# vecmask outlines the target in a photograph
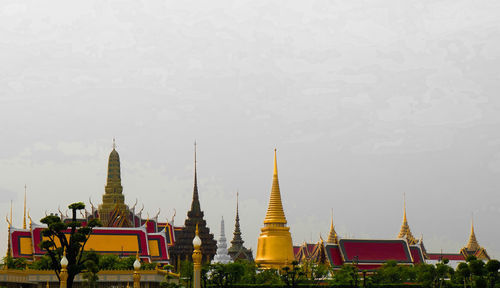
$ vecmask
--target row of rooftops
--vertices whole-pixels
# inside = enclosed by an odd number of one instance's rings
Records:
[[[427,253],[422,239],[418,240],[412,235],[406,216],[406,203],[404,203],[403,216],[403,222],[397,239],[379,240],[339,239],[333,224],[333,215],[329,234],[326,243],[321,239],[317,244],[304,244],[300,246],[294,246],[294,253],[296,260],[301,261],[306,260],[320,262],[328,261],[329,265],[336,266],[355,261],[359,265],[374,267],[388,260],[394,260],[406,264],[414,264],[421,263],[427,260],[437,260],[443,258],[456,261],[463,261],[468,255],[473,255],[480,259],[489,259],[486,250],[479,245],[475,236],[473,222],[469,240],[466,246],[461,249],[459,253]],[[141,218],[142,210],[135,212],[135,205],[127,211],[130,220],[129,224],[133,227],[103,227],[95,229],[94,238],[89,246],[102,253],[112,253],[124,255],[134,255],[138,250],[141,257],[150,261],[169,262],[170,258],[168,248],[175,246],[176,235],[182,232],[183,227],[174,227],[172,222],[158,223],[158,214],[150,220]],[[40,232],[43,226],[30,223],[30,227],[26,228],[26,190],[25,199],[23,229],[11,228],[12,216],[9,222],[9,251],[13,257],[35,258],[44,254],[37,245],[41,240]],[[101,216],[90,201],[92,210],[82,215],[82,222]],[[119,157],[114,146],[109,158],[117,162],[117,178],[120,179]],[[239,219],[237,213],[235,236],[242,247],[243,243],[239,229]],[[116,241],[114,249],[110,249],[107,239],[111,237]],[[195,189],[193,198],[197,198],[196,168],[195,170]],[[273,174],[277,174],[276,160]],[[61,211],[61,218],[65,218]],[[248,253],[252,251],[245,248]],[[123,247],[133,249],[128,250]],[[282,211],[281,207],[277,210]],[[117,250],[118,246],[122,247]]]

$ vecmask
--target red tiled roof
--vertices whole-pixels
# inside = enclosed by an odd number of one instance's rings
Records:
[[[341,255],[340,250],[338,245],[327,244],[326,247],[326,249],[327,255],[332,266],[340,266],[343,264],[343,260]]]
[[[296,255],[300,252],[300,248],[302,247],[298,246],[293,246],[293,251],[295,256],[298,256]]]
[[[462,254],[446,253],[428,253],[427,255],[430,260],[436,260],[438,261],[444,258],[454,261],[465,261],[465,259],[463,255]]]
[[[403,240],[370,240],[348,239],[340,239],[339,244],[344,261],[352,263],[356,262],[359,263],[383,263],[389,260],[395,260],[400,263],[412,263],[409,248],[407,242]]]
[[[411,255],[413,259],[413,264],[418,264],[423,263],[425,262],[423,256],[422,252],[419,246],[410,246],[410,249]]]

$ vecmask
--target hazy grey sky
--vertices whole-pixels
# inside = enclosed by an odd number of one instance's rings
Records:
[[[137,197],[151,216],[161,207],[161,218],[170,217],[177,208],[176,224],[183,223],[192,197],[193,141],[198,140],[200,202],[211,230],[218,236],[221,216],[226,218],[226,237],[232,238],[236,190],[240,190],[240,214],[244,241],[255,251],[271,188],[273,147],[277,147],[282,198],[294,243],[317,241],[320,233],[327,237],[332,207],[339,235],[360,238],[395,238],[401,225],[403,192],[407,197],[408,220],[414,236],[424,235],[427,251],[457,252],[468,240],[472,212],[479,242],[494,257],[500,257],[498,220],[500,215],[500,22],[500,1],[420,0],[322,1],[226,0],[201,1],[141,0],[50,1],[4,0],[0,2],[0,212],[7,215],[10,199],[14,201],[15,226],[21,226],[23,185],[28,184],[28,206],[34,220],[78,200],[98,204],[104,191],[107,159],[115,136],[122,163],[122,179],[127,203],[132,204]],[[0,250],[6,251],[6,222],[0,220]]]

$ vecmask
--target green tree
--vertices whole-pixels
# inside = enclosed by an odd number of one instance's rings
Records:
[[[436,284],[438,280],[436,268],[434,265],[430,264],[423,264],[423,263],[416,266],[417,274],[417,281],[423,285],[421,286],[428,287],[436,287]]]
[[[292,265],[291,267],[287,266],[283,267],[281,277],[287,288],[288,287],[296,287],[296,286],[300,281],[304,279],[305,274],[303,270],[298,266],[298,262],[296,261],[292,261]]]
[[[349,264],[345,264],[340,267],[340,269],[334,272],[332,282],[335,284],[349,284],[354,287],[355,277],[357,277],[357,268],[353,265]]]
[[[4,265],[9,269],[24,270],[27,268],[28,264],[25,258],[14,258],[9,255],[3,258]]]
[[[456,269],[455,278],[454,276],[455,282],[462,283],[463,283],[464,287],[465,288],[467,287],[467,283],[469,282],[471,273],[469,267],[467,263],[462,263],[459,263]]]
[[[500,269],[500,261],[492,259],[488,261],[485,265],[485,271],[486,269],[489,285],[489,287],[496,287],[494,286],[498,283],[498,279],[499,277],[498,272]]]
[[[60,262],[64,252],[68,261],[68,267],[67,265],[68,275],[67,284],[68,288],[72,287],[75,276],[83,271],[86,267],[86,262],[92,260],[85,257],[84,249],[94,227],[101,226],[99,220],[93,219],[88,222],[86,226],[82,226],[82,223],[77,221],[77,211],[85,208],[85,204],[81,202],[76,202],[67,207],[72,210],[72,217],[70,223],[64,223],[59,216],[51,215],[45,217],[41,219],[41,223],[46,224],[47,228],[42,231],[42,236],[48,239],[41,242],[40,247],[44,249],[51,260],[51,269],[55,271],[56,275],[59,280],[61,268]]]
[[[283,284],[283,283],[280,276],[278,271],[275,269],[257,269],[257,271],[255,279],[255,283],[257,284],[274,285]]]
[[[383,266],[378,269],[372,277],[372,282],[382,284],[394,283],[415,282],[417,277],[417,274],[413,266],[405,265],[398,265],[397,261],[392,260],[386,262]]]
[[[85,281],[87,285],[87,287],[92,288],[98,287],[97,286],[97,282],[99,278],[97,274],[99,271],[99,258],[98,254],[94,253],[96,252],[92,250],[88,252],[83,252],[87,254],[86,257],[87,261],[84,264],[85,268],[82,272],[82,277]]]

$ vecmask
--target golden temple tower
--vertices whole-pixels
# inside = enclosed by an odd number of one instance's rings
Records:
[[[278,269],[290,265],[294,258],[291,234],[289,231],[290,228],[286,226],[287,222],[282,205],[278,178],[276,152],[275,148],[274,155],[274,169],[272,186],[268,209],[264,221],[264,226],[258,239],[257,252],[255,262],[265,268],[271,268]]]
[[[327,243],[338,244],[338,237],[336,232],[334,228],[333,219],[333,212],[332,210],[331,224],[329,234],[327,241]]]
[[[470,236],[467,245],[460,250],[460,253],[466,258],[471,255],[476,257],[477,259],[482,260],[490,260],[490,258],[488,254],[484,248],[480,246],[476,238],[476,236],[474,230],[474,224],[472,219],[471,222],[471,227]]]
[[[124,202],[123,188],[121,184],[120,157],[116,149],[115,141],[113,138],[113,149],[109,156],[108,167],[107,182],[105,188],[105,193],[103,196],[103,203],[98,207],[99,217],[104,227],[130,227],[129,214],[130,212],[128,207]]]
[[[405,197],[404,195],[403,222],[400,231],[397,238],[406,239],[409,245],[414,245],[418,243],[418,241],[412,234],[409,226],[408,223],[406,215],[406,202]]]

